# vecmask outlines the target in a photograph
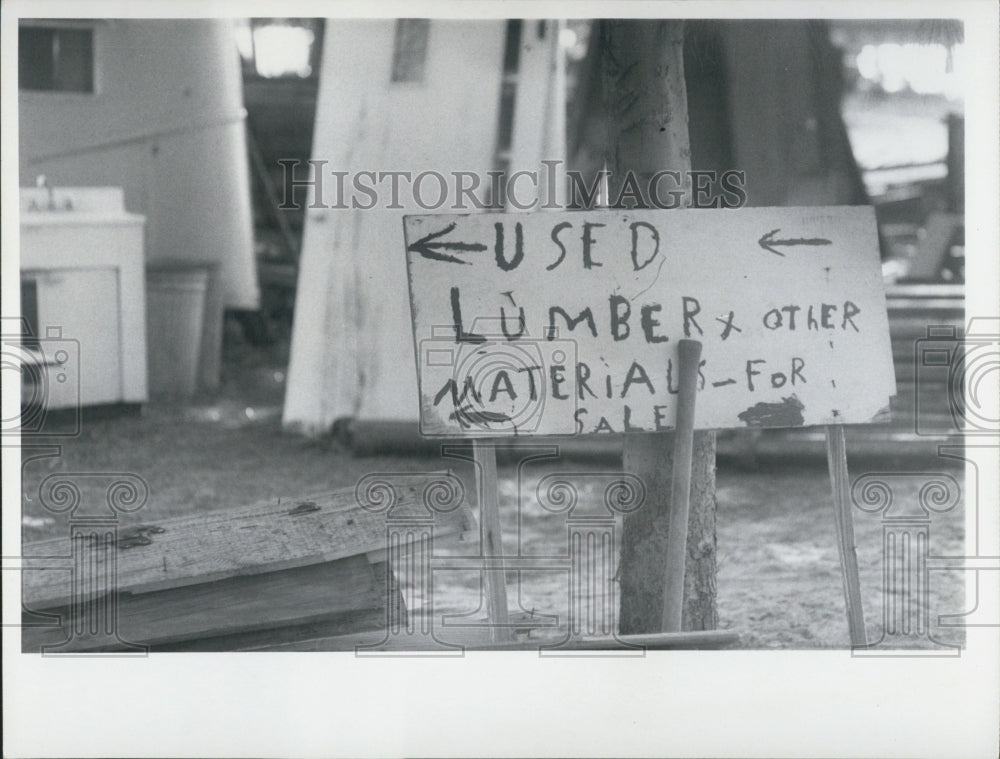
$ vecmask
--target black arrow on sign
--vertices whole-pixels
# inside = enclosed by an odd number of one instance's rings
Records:
[[[464,261],[457,257],[441,252],[443,250],[481,252],[487,249],[486,245],[478,243],[469,243],[449,241],[430,242],[445,235],[454,230],[457,223],[453,222],[440,231],[428,234],[408,247],[406,251],[418,253],[428,259],[469,265],[470,261]]]
[[[824,238],[804,238],[774,239],[774,235],[778,233],[781,229],[774,229],[761,237],[758,241],[760,247],[781,256],[785,254],[771,246],[784,245],[788,246],[797,245],[807,245],[814,246],[829,245],[833,243],[829,240]]]
[[[501,412],[478,411],[469,405],[465,405],[456,409],[448,418],[456,420],[463,429],[467,429],[472,426],[484,426],[488,427],[491,423],[502,423],[512,421],[511,417]]]

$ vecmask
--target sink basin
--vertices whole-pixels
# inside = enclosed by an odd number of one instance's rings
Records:
[[[118,187],[57,187],[50,190],[44,187],[20,188],[20,222],[22,226],[63,225],[110,225],[141,222],[143,217],[125,211],[123,189]]]
[[[145,314],[144,217],[125,211],[123,190],[115,187],[49,187],[22,188],[20,194],[20,272],[23,292],[33,292],[32,334],[44,345],[71,346],[61,352],[71,358],[68,372],[47,365],[39,404],[51,409],[118,403],[137,404],[147,400]],[[54,329],[59,333],[59,341],[48,338]],[[61,375],[72,381],[61,382]]]

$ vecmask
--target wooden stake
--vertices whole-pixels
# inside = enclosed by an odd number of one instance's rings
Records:
[[[498,503],[498,484],[495,449],[491,442],[474,438],[473,447],[477,487],[480,497],[480,517],[482,524],[482,543],[481,552],[488,567],[484,572],[488,611],[492,643],[502,643],[511,639],[503,562],[502,535]]]
[[[867,647],[867,642],[863,611],[852,513],[850,509],[849,478],[844,434],[842,425],[829,425],[825,427],[829,471],[833,496],[833,504],[850,637],[852,647]]]
[[[683,339],[678,342],[678,387],[676,424],[674,434],[672,479],[664,593],[662,632],[679,632],[682,628],[682,616],[684,601],[684,584],[687,549],[693,448],[694,418],[697,390],[698,371],[702,348],[701,341]]]

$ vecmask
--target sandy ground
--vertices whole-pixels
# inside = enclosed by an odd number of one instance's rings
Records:
[[[125,521],[145,522],[192,512],[308,495],[354,484],[367,473],[435,471],[450,467],[463,477],[472,493],[471,465],[424,456],[354,457],[334,440],[310,440],[281,431],[280,406],[284,380],[281,352],[229,347],[222,393],[184,406],[149,405],[140,416],[89,421],[75,439],[33,441],[33,445],[59,442],[59,455],[30,459],[45,448],[25,448],[23,475],[23,541],[68,535],[65,517],[45,512],[37,497],[39,483],[53,472],[132,472],[146,479],[151,493],[148,505]],[[720,627],[738,632],[744,648],[829,648],[849,645],[830,491],[824,460],[800,463],[764,462],[754,471],[721,465],[717,474],[718,596]],[[615,472],[614,463],[561,462],[529,468],[519,488],[516,467],[500,466],[500,492],[505,554],[562,555],[567,547],[566,517],[540,509],[535,488],[539,477],[559,471],[576,476]],[[883,603],[894,600],[883,592],[883,517],[854,509],[866,624],[870,641],[882,636]],[[512,572],[508,574],[509,594],[527,611],[564,614],[567,608],[566,573]],[[962,641],[961,628],[938,625],[938,615],[964,612],[963,577],[957,572],[932,571],[930,578],[930,635],[951,645]],[[479,579],[476,572],[435,572],[435,612],[471,613],[479,606]],[[911,474],[893,478],[893,497],[898,504],[916,504],[919,490],[935,471],[962,480],[962,471],[940,459],[910,463]],[[963,543],[962,501],[946,513],[931,516],[930,554],[960,555]],[[900,471],[899,462],[851,461],[851,479],[873,472]],[[596,486],[580,498],[600,498]],[[917,643],[931,648],[934,644],[924,635]]]

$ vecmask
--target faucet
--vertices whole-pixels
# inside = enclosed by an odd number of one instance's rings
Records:
[[[54,198],[54,189],[48,182],[46,175],[42,174],[36,178],[36,188],[46,188],[48,196],[47,210],[52,211],[56,210]]]
[[[48,181],[46,175],[42,174],[37,176],[35,184],[37,188],[43,188],[47,190],[48,197],[46,210],[51,211],[63,210],[68,211],[73,209],[73,204],[71,198],[66,198],[61,209],[58,208],[54,196],[54,189]],[[38,211],[42,210],[36,201],[32,200],[29,206],[29,210],[34,211]]]

